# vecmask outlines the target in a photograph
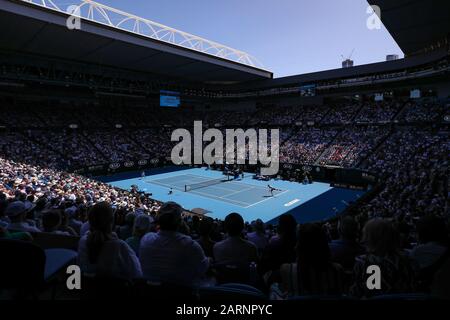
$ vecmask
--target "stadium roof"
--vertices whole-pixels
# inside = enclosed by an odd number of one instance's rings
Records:
[[[227,47],[218,43],[201,38],[88,0],[72,0],[74,7],[68,6],[68,1],[63,1],[65,7],[61,8],[57,0],[0,0],[0,49],[89,63],[97,65],[104,65],[158,75],[162,75],[183,80],[210,83],[233,83],[272,78],[273,74],[259,66],[255,59],[244,52]],[[79,29],[69,30],[67,23],[70,16],[67,10],[74,16],[82,17]],[[75,20],[71,19],[69,24],[76,26]]]
[[[262,89],[274,87],[279,87],[313,83],[319,81],[366,76],[381,73],[387,73],[403,71],[409,68],[412,68],[432,63],[448,56],[447,51],[440,49],[425,55],[417,55],[391,61],[386,61],[367,64],[346,68],[340,68],[290,76],[267,80],[256,81],[252,83],[238,85],[234,86],[234,89]]]
[[[381,15],[381,20],[402,50],[407,55],[423,52],[426,50],[430,51],[440,43],[445,42],[445,39],[449,37],[450,33],[450,1],[446,0],[368,0],[370,5],[376,5],[380,7]]]

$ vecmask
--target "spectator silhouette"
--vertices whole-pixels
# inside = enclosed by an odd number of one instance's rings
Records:
[[[89,214],[90,231],[80,239],[78,251],[79,264],[83,272],[93,274],[111,276],[128,279],[139,277],[142,275],[140,264],[138,259],[133,250],[123,240],[119,239],[116,234],[112,232],[113,224],[113,212],[111,206],[105,202],[100,202],[92,207]]]

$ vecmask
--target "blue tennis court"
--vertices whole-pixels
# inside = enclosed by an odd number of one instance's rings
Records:
[[[207,185],[208,182],[215,180],[192,174],[182,174],[177,176],[153,180],[145,180],[146,182],[182,191],[184,191],[187,184],[189,186],[197,184],[201,186],[192,190],[186,191],[192,194],[196,194],[200,196],[213,199],[227,203],[231,203],[244,208],[247,208],[267,200],[272,197],[268,187],[253,185],[238,181],[228,181],[219,183],[212,185]],[[287,191],[279,189],[273,191],[273,198]]]
[[[175,201],[188,210],[200,209],[210,217],[224,219],[230,212],[239,212],[247,222],[260,218],[265,222],[276,222],[277,217],[284,213],[289,212],[300,222],[319,221],[340,213],[349,204],[365,192],[330,187],[330,184],[317,182],[305,185],[300,183],[281,180],[261,181],[253,179],[253,174],[246,173],[243,179],[221,182],[208,185],[212,181],[226,177],[221,172],[202,168],[189,168],[189,169],[150,173],[146,177],[140,178],[135,174],[133,178],[126,179],[125,177],[109,178],[107,182],[116,187],[129,190],[132,185],[136,185],[144,192],[151,193],[153,198],[163,201]],[[269,184],[278,189],[271,194],[267,185]],[[195,185],[191,190],[185,191],[185,185]],[[172,188],[173,192],[169,192]]]

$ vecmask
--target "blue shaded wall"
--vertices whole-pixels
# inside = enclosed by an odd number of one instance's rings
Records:
[[[338,188],[334,188],[293,209],[286,213],[291,214],[294,216],[298,223],[304,223],[322,221],[338,215],[347,207],[349,203],[354,202],[366,192],[364,191]],[[270,224],[278,224],[278,217],[267,222]]]

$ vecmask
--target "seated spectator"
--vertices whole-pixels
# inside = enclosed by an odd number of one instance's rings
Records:
[[[319,224],[306,224],[299,227],[298,238],[296,249],[296,263],[284,264],[280,267],[281,281],[279,288],[287,296],[310,295],[339,295],[343,293],[343,271],[341,266],[332,262],[327,236]]]
[[[216,242],[211,239],[211,235],[213,231],[214,224],[211,218],[203,218],[199,223],[198,233],[200,238],[197,241],[203,249],[206,256],[212,258],[214,257],[213,248],[216,243]]]
[[[126,243],[133,249],[137,256],[139,256],[140,244],[142,237],[147,233],[151,231],[152,224],[153,222],[153,218],[146,214],[141,214],[135,218],[134,222],[133,231],[133,235],[126,240]]]
[[[73,205],[66,209],[65,209],[64,213],[66,214],[68,221],[67,226],[71,228],[78,234],[80,233],[80,230],[83,223],[77,219],[77,214],[78,210],[76,206],[74,205]]]
[[[432,295],[440,298],[450,300],[450,257],[447,257],[433,277],[433,281],[431,287],[431,293]]]
[[[277,231],[277,235],[273,236],[270,240],[263,255],[262,262],[262,272],[273,271],[278,271],[282,264],[295,262],[296,256],[295,252],[296,238],[296,231],[297,223],[294,217],[289,214],[284,214],[279,217]]]
[[[198,285],[207,270],[209,266],[209,261],[200,245],[189,237],[178,232],[181,222],[181,217],[183,210],[177,203],[171,202],[167,202],[160,207],[157,217],[157,222],[160,230],[156,233],[147,233],[141,240],[139,257],[141,262],[144,277],[152,281],[190,286]]]
[[[252,226],[253,232],[247,234],[247,239],[251,242],[257,247],[260,257],[262,253],[266,247],[268,243],[268,239],[265,232],[265,227],[263,221],[260,219],[258,219],[252,223]]]
[[[55,209],[51,210],[42,212],[42,227],[44,232],[57,234],[64,235],[71,235],[67,231],[63,231],[59,230],[59,229],[61,225],[61,214],[59,210]]]
[[[85,221],[82,225],[80,229],[80,236],[84,236],[88,232],[90,228],[89,221]]]
[[[183,220],[181,220],[180,224],[177,231],[182,234],[189,236],[193,235],[191,233],[191,231],[189,225]]]
[[[419,244],[413,248],[410,254],[411,259],[413,260],[419,269],[427,268],[437,261],[447,250],[448,240],[448,235],[445,221],[433,215],[422,217],[417,223],[417,229]]]
[[[29,232],[41,232],[38,228],[27,223],[25,220],[27,212],[25,204],[21,201],[14,201],[8,205],[5,212],[11,222],[9,223],[8,228],[9,230]]]
[[[6,228],[10,222],[10,220],[6,215],[5,211],[9,204],[7,200],[1,200],[0,203],[0,227],[4,227]]]
[[[33,237],[27,232],[10,232],[5,228],[1,226],[0,227],[0,239],[23,240],[21,241],[32,241],[33,239]]]
[[[65,211],[60,211],[61,217],[61,224],[59,228],[59,230],[60,230],[67,233],[72,236],[78,236],[79,234],[73,227],[69,225],[70,221],[69,214],[71,213],[67,213],[67,210],[63,210]],[[85,231],[87,232],[89,229],[89,228]],[[75,227],[77,228],[76,224]],[[73,222],[72,225],[74,225]]]
[[[131,212],[125,215],[125,218],[124,225],[118,227],[117,232],[119,238],[124,240],[127,239],[132,236],[134,223],[136,217],[135,213]]]
[[[258,254],[256,246],[253,243],[243,239],[242,234],[244,227],[244,221],[241,215],[237,213],[231,213],[225,218],[224,225],[227,235],[226,239],[215,244],[213,250],[216,263],[221,264],[233,264],[247,266],[252,262],[258,261]]]
[[[367,254],[357,257],[354,269],[354,282],[351,288],[352,295],[359,297],[368,297],[381,294],[390,294],[411,292],[414,287],[412,269],[409,260],[400,254],[398,234],[390,221],[379,218],[375,218],[367,222],[363,230],[363,242],[366,246]],[[367,280],[369,276],[367,272],[368,267],[374,265],[380,267],[382,288],[370,290],[367,286]]]
[[[419,244],[414,247],[410,253],[410,257],[417,269],[417,280],[421,290],[429,291],[431,285],[435,274],[438,271],[448,258],[449,254],[448,250],[448,235],[445,221],[433,215],[429,215],[421,218],[417,223],[417,229]]]
[[[337,263],[341,265],[345,270],[352,270],[355,262],[355,258],[363,253],[364,249],[361,247],[357,241],[358,231],[358,225],[355,220],[351,217],[345,217],[340,220],[338,225],[339,239],[331,241],[330,245],[331,257],[332,261]]]
[[[133,250],[122,240],[118,239],[117,235],[112,232],[113,220],[113,212],[110,205],[105,202],[101,202],[92,207],[89,213],[90,231],[80,239],[78,251],[79,264],[82,271],[86,273],[124,278],[129,279],[140,277],[142,274],[139,261]]]

